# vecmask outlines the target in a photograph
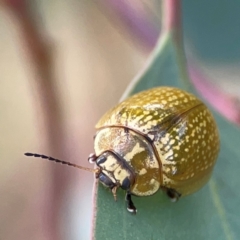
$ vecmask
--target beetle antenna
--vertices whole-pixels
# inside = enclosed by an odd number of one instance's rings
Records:
[[[97,169],[93,169],[84,167],[68,162],[64,161],[48,156],[40,154],[32,153],[27,153],[29,152],[23,154],[29,157],[33,157],[46,159],[52,161],[63,164],[77,168],[91,172],[95,172],[95,173],[99,171]]]

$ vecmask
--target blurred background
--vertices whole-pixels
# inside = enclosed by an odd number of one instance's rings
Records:
[[[44,240],[79,239],[90,239],[91,223],[93,212],[92,196],[93,174],[51,163],[43,160],[24,157],[23,152],[34,152],[41,153],[93,168],[87,161],[87,157],[93,150],[94,126],[103,113],[116,104],[130,81],[144,65],[161,32],[161,0],[148,1],[80,0],[37,1],[11,0],[0,0],[0,132],[1,136],[0,143],[1,162],[0,175],[0,239],[6,240],[21,239]],[[219,111],[235,124],[239,124],[240,94],[240,41],[240,4],[237,0],[221,1],[213,0],[193,1],[185,0],[183,4],[182,14],[185,45],[190,74],[200,90],[209,85],[213,90],[213,96],[224,100],[225,105]],[[211,101],[211,96],[204,96]]]

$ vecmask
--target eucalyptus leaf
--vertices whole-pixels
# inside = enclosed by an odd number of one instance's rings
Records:
[[[214,173],[209,183],[202,189],[196,193],[181,199],[176,203],[171,203],[165,194],[160,191],[153,196],[145,197],[133,197],[133,201],[138,209],[136,216],[129,214],[126,209],[125,196],[124,191],[118,190],[118,201],[115,202],[110,191],[99,184],[97,189],[95,231],[94,235],[96,240],[116,240],[129,239],[149,240],[168,239],[180,240],[225,239],[230,240],[239,239],[240,233],[240,193],[239,189],[240,181],[239,173],[240,169],[240,132],[238,128],[233,126],[216,113],[214,113],[220,131],[221,139],[221,152],[215,168]],[[157,86],[166,85],[190,90],[195,94],[197,94],[192,87],[189,87],[189,83],[184,73],[184,63],[179,62],[176,47],[171,35],[166,34],[162,36],[143,72],[133,80],[123,97],[124,98],[136,92]]]
[[[202,1],[182,0],[183,23],[185,36],[188,44],[191,43],[191,49],[197,53],[197,56],[206,62],[225,63],[230,63],[239,62],[240,58],[240,48],[238,39],[240,39],[240,19],[239,15],[240,9],[240,1],[234,0],[230,0],[226,1],[222,0],[200,0]]]

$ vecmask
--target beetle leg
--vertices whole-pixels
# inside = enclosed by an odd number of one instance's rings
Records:
[[[118,186],[114,186],[111,190],[115,201],[117,201],[117,197],[116,193],[118,188]]]
[[[170,188],[168,188],[167,187],[166,192],[171,201],[174,202],[178,201],[181,196],[182,195],[175,190]]]
[[[91,153],[88,158],[89,163],[95,163],[97,158],[97,156],[93,153]]]
[[[130,213],[135,214],[136,214],[137,211],[136,206],[135,208],[133,201],[132,203],[131,194],[128,192],[127,191],[125,198],[125,199],[127,203],[127,209]]]

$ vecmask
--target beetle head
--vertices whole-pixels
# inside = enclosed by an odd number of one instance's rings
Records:
[[[121,157],[114,153],[109,151],[102,153],[100,156],[96,157],[95,155],[91,154],[89,157],[89,161],[93,163],[93,162],[96,163],[98,171],[96,172],[96,176],[102,184],[111,189],[115,189],[119,187],[120,187],[125,190],[130,190],[131,187],[134,183],[134,175],[130,167]]]

